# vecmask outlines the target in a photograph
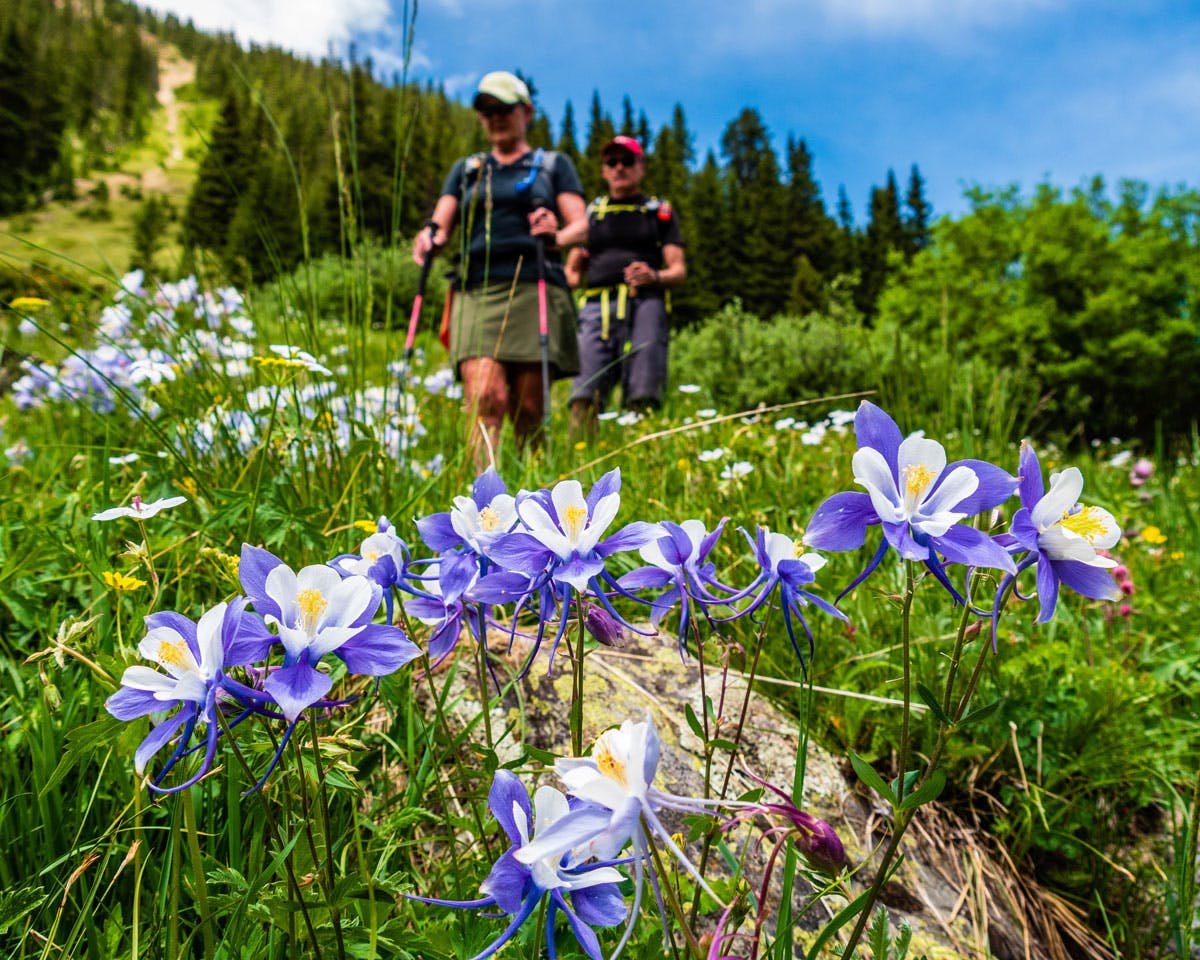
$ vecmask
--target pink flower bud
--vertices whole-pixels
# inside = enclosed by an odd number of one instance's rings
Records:
[[[1135,462],[1131,474],[1144,480],[1149,478],[1154,473],[1154,464],[1149,460],[1142,458]]]
[[[1128,569],[1124,564],[1116,566],[1112,570],[1112,575],[1119,583],[1130,579]]]
[[[594,605],[589,605],[585,617],[585,626],[588,632],[600,643],[606,646],[615,647],[623,646],[625,638],[624,630],[620,623],[602,607]]]
[[[1132,596],[1136,589],[1132,581],[1126,580],[1120,583],[1121,592],[1126,596]]]
[[[1120,605],[1119,610],[1120,615],[1124,618],[1129,618],[1132,614],[1134,612],[1131,604],[1125,603]]]

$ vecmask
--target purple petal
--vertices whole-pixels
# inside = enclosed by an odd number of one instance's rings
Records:
[[[1036,622],[1040,624],[1048,622],[1053,616],[1057,606],[1059,587],[1059,581],[1053,565],[1044,556],[1038,559],[1037,568],[1036,588],[1039,602],[1039,615]]]
[[[604,571],[604,561],[598,557],[585,558],[575,555],[568,561],[556,569],[553,575],[556,582],[569,584],[577,590],[582,592],[587,590],[591,579]]]
[[[1032,523],[1030,509],[1023,507],[1016,512],[1010,525],[1011,533],[1019,544],[1027,550],[1038,552],[1038,532],[1036,526]]]
[[[494,467],[490,467],[474,481],[472,492],[472,498],[476,505],[481,510],[489,505],[496,496],[508,493],[506,485]]]
[[[854,550],[864,545],[867,526],[880,521],[867,493],[843,492],[831,496],[818,507],[807,528],[802,542],[815,548],[836,551]]]
[[[592,487],[585,498],[590,516],[595,510],[597,505],[603,497],[615,492],[619,492],[621,488],[621,477],[619,468],[615,468],[603,475]]]
[[[255,663],[266,658],[278,638],[270,632],[267,626],[259,616],[244,610],[249,598],[239,598],[228,605],[222,628],[224,666],[238,666]]]
[[[593,886],[571,891],[570,896],[572,904],[580,919],[589,924],[601,926],[614,926],[622,922],[627,915],[627,907],[616,883],[603,883]]]
[[[514,914],[518,912],[529,891],[532,881],[530,868],[518,862],[511,848],[497,860],[488,875],[480,886],[481,892],[488,894],[505,913]]]
[[[661,526],[666,535],[657,541],[658,546],[667,562],[678,566],[684,564],[690,556],[692,551],[692,540],[680,526],[670,521],[662,521]]]
[[[961,512],[971,516],[990,510],[1010,498],[1017,488],[1018,480],[1002,469],[986,461],[967,459],[948,464],[938,481],[950,475],[956,467],[965,466],[972,470],[978,478],[979,484],[974,492],[959,502],[954,508],[955,512]]]
[[[417,597],[403,601],[403,608],[408,615],[417,619],[442,620],[446,615],[445,603],[438,598]]]
[[[105,707],[110,714],[120,721],[129,721],[149,714],[174,708],[179,701],[165,701],[158,699],[152,691],[139,690],[122,686],[105,701]]]
[[[634,570],[620,577],[617,582],[618,586],[623,589],[633,591],[644,589],[654,589],[663,587],[672,582],[673,578],[668,572],[653,566],[646,566]]]
[[[533,819],[532,807],[527,790],[515,774],[505,768],[496,771],[489,793],[488,805],[490,810],[515,847],[524,843],[532,829]],[[513,812],[514,804],[524,812],[526,836],[523,837],[515,821]],[[514,912],[510,908],[505,912]]]
[[[499,538],[488,547],[486,553],[487,557],[505,570],[521,573],[531,577],[543,572],[555,556],[551,550],[530,534],[518,532]]]
[[[950,527],[942,537],[930,537],[930,543],[936,547],[949,561],[971,566],[990,567],[1002,569],[1009,573],[1016,573],[1016,567],[1009,552],[982,531],[962,524],[958,524]]]
[[[438,577],[444,599],[451,603],[457,601],[462,595],[478,572],[478,561],[474,555],[447,553],[440,557],[438,565]]]
[[[887,541],[900,555],[903,559],[923,561],[928,559],[930,551],[928,546],[920,544],[912,537],[910,528],[907,523],[883,523],[882,527]]]
[[[1108,568],[1095,567],[1075,560],[1063,560],[1053,562],[1054,569],[1061,582],[1077,593],[1092,599],[1105,600],[1115,600],[1120,598],[1121,591]]]
[[[463,541],[452,525],[449,512],[439,512],[417,520],[416,525],[419,534],[424,542],[436,553],[440,554],[460,545]]]
[[[707,556],[721,535],[730,517],[723,517],[715,529],[702,539],[697,551],[696,562],[702,562]]]
[[[592,960],[604,960],[597,934],[568,907],[560,891],[556,890],[552,894],[553,899],[567,917],[572,932],[584,953]],[[550,936],[552,917],[547,917],[547,937]]]
[[[332,686],[331,678],[308,664],[306,660],[302,659],[294,665],[280,668],[272,673],[264,682],[263,687],[273,697],[289,722],[295,721],[302,711],[326,695]]]
[[[599,543],[596,548],[596,552],[603,557],[607,557],[617,552],[637,549],[662,537],[662,528],[656,523],[649,523],[642,521],[634,521]]]
[[[1044,485],[1039,460],[1031,444],[1027,441],[1022,441],[1019,458],[1019,488],[1020,498],[1023,506],[1030,509],[1044,496]]]
[[[900,429],[893,419],[876,405],[864,400],[856,413],[854,423],[857,441],[860,448],[869,447],[879,452],[892,470],[894,480],[896,475],[899,447],[903,439]]]
[[[369,624],[353,638],[344,643],[334,651],[352,673],[369,676],[383,676],[391,673],[421,655],[420,651],[405,635],[399,627],[379,624]]]
[[[461,635],[462,629],[462,617],[456,613],[449,616],[438,625],[428,639],[427,646],[429,659],[435,665],[439,663],[452,651]]]
[[[480,578],[471,590],[470,600],[491,604],[509,604],[521,599],[530,592],[530,578],[524,575],[503,570]]]
[[[239,578],[246,594],[251,600],[257,612],[264,617],[269,616],[282,620],[282,612],[277,603],[267,595],[265,584],[268,575],[276,567],[282,565],[282,561],[265,549],[254,547],[248,544],[243,544],[239,565]]]
[[[179,729],[195,712],[195,706],[189,704],[175,714],[153,728],[137,749],[135,753],[135,770],[144,771],[151,757],[177,733]]]

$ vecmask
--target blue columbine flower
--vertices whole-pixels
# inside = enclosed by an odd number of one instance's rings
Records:
[[[848,593],[875,569],[891,546],[906,560],[922,561],[959,602],[965,602],[946,577],[939,558],[972,566],[996,567],[1013,574],[1016,570],[1009,554],[986,534],[959,522],[1001,504],[1015,491],[1018,480],[992,464],[970,459],[947,464],[943,445],[916,432],[904,439],[895,421],[876,405],[863,401],[854,419],[859,448],[852,460],[855,481],[867,491],[834,494],[819,506],[808,526],[803,542],[818,549],[841,551],[862,547],[868,526],[881,523],[885,539],[867,567],[841,595]]]
[[[1093,599],[1114,600],[1120,598],[1120,589],[1108,570],[1116,566],[1116,561],[1098,554],[1097,549],[1109,549],[1120,540],[1121,531],[1113,516],[1103,508],[1082,505],[1077,501],[1084,483],[1079,468],[1071,467],[1051,476],[1049,492],[1044,488],[1039,460],[1031,445],[1024,441],[1021,446],[1019,464],[1021,509],[1014,515],[1011,530],[1014,546],[1028,551],[1016,566],[1018,572],[1036,564],[1037,592],[1040,608],[1037,623],[1047,623],[1052,617],[1056,608],[1060,584],[1065,584],[1077,593]],[[1011,573],[997,589],[996,614],[1005,588],[1014,580]]]
[[[223,701],[242,706],[225,675],[226,668],[252,663],[266,656],[275,639],[261,620],[245,611],[245,597],[228,603],[221,603],[204,613],[198,623],[176,612],[153,613],[145,618],[147,633],[138,646],[139,654],[160,666],[165,673],[142,665],[127,667],[122,677],[121,688],[106,700],[106,709],[116,718],[125,721],[177,708],[177,712],[154,727],[135,753],[135,769],[141,775],[151,758],[182,729],[176,748],[150,787],[166,792],[178,792],[197,782],[211,768],[220,730],[216,712]],[[193,730],[200,720],[206,725],[205,755],[198,772],[184,783],[166,790],[157,786],[189,748]]]
[[[327,565],[309,565],[296,572],[268,551],[243,544],[239,572],[243,588],[264,620],[276,627],[285,652],[284,665],[266,678],[262,687],[278,704],[288,721],[293,724],[305,709],[323,698],[333,686],[329,675],[316,669],[320,659],[330,652],[344,661],[350,672],[370,676],[388,675],[421,654],[399,627],[371,623],[381,603],[382,587],[365,576],[343,577]]]
[[[477,478],[473,485],[471,497],[455,497],[453,510],[433,514],[417,521],[418,532],[429,547],[440,554],[463,546],[474,554],[482,556],[496,539],[510,532],[517,523],[514,497],[508,494],[506,486],[494,468],[490,468]]]
[[[558,912],[562,910],[578,943],[591,959],[603,960],[598,938],[590,926],[615,926],[626,918],[626,908],[617,885],[625,878],[613,867],[604,863],[582,865],[570,854],[559,851],[548,856],[520,858],[522,851],[529,849],[532,840],[569,816],[569,801],[560,791],[545,785],[536,790],[532,804],[524,786],[510,770],[497,770],[489,794],[489,806],[512,844],[496,863],[480,887],[484,897],[468,901],[445,900],[408,895],[409,899],[439,905],[466,908],[497,907],[512,918],[504,932],[472,960],[485,960],[507,943],[547,897],[545,936],[550,958],[556,960],[554,930]]]
[[[663,535],[660,525],[636,520],[604,539],[620,507],[620,469],[614,469],[600,478],[585,497],[579,482],[565,479],[552,488],[518,496],[515,509],[523,528],[493,541],[485,555],[510,575],[510,579],[491,581],[502,587],[499,595],[505,595],[514,585],[511,574],[526,578],[527,584],[517,606],[534,601],[542,625],[558,603],[563,613],[551,653],[551,660],[565,629],[572,591],[583,593],[589,590],[615,616],[599,580],[615,585],[615,581],[605,570],[605,560],[614,553],[640,548]],[[530,662],[542,640],[541,626]]]
[[[654,788],[661,744],[651,717],[642,722],[627,721],[599,736],[590,755],[582,758],[558,758],[554,768],[571,797],[584,802],[514,854],[518,861],[527,864],[566,854],[610,860],[631,843],[634,851],[635,893],[630,922],[610,960],[620,954],[632,931],[632,923],[640,908],[649,844],[644,829],[649,828],[694,880],[718,903],[722,902],[681,850],[657,815],[664,809],[707,814],[717,807],[742,805],[735,801],[707,800],[679,796]],[[657,879],[650,873],[657,895]]]
[[[377,530],[362,541],[358,554],[342,554],[329,561],[329,565],[344,577],[355,576],[365,576],[373,580],[381,586],[386,609],[387,623],[393,623],[393,588],[403,585],[403,577],[409,553],[407,544],[397,535],[394,527],[386,516],[381,516],[377,523]]]
[[[420,576],[415,575],[409,588],[418,594],[404,603],[405,613],[434,628],[428,642],[428,656],[432,666],[436,666],[452,652],[460,636],[465,621],[477,640],[483,636],[479,605],[469,593],[479,580],[479,564],[475,556],[447,550],[438,560],[429,562]]]
[[[760,526],[755,540],[751,544],[755,549],[760,571],[758,578],[744,591],[743,595],[755,594],[749,604],[738,612],[737,616],[751,615],[764,603],[778,584],[780,591],[785,624],[792,645],[806,673],[806,662],[794,635],[794,618],[799,621],[809,642],[809,657],[813,651],[813,637],[802,610],[810,604],[841,620],[847,620],[847,616],[830,603],[806,588],[815,582],[815,574],[827,561],[817,553],[801,553],[802,544],[783,534],[772,532]],[[749,542],[749,535],[743,530],[743,534]]]
[[[700,602],[702,612],[706,605],[726,602],[727,598],[738,592],[715,579],[715,565],[707,561],[729,518],[723,518],[711,533],[699,519],[689,519],[680,524],[664,521],[659,524],[664,535],[640,548],[639,553],[649,565],[627,573],[616,582],[621,591],[632,591],[670,587],[651,603],[651,622],[656,628],[678,601],[681,605],[679,629],[679,645],[682,656],[686,651],[686,638],[692,615],[691,601]]]

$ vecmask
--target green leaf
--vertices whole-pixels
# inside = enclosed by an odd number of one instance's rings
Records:
[[[919,683],[917,685],[917,693],[923,703],[928,707],[940,724],[951,726],[953,725],[952,719],[946,714],[934,692],[926,685]]]
[[[39,887],[23,888],[0,894],[0,934],[14,924],[18,922],[38,907],[44,899],[43,888]]]
[[[109,749],[124,727],[123,722],[105,713],[100,719],[77,728],[67,735],[68,749],[46,782],[41,787],[39,795],[43,796],[59,783],[73,770],[86,762],[98,759],[102,749]]]
[[[534,747],[526,743],[524,746],[524,752],[532,759],[546,765],[553,765],[558,756],[552,752]]]
[[[855,753],[850,751],[849,757],[852,765],[859,779],[878,793],[894,807],[897,802],[895,793],[884,781],[877,771],[872,768],[869,763]]]
[[[690,704],[685,704],[685,718],[689,727],[695,735],[703,741],[704,739],[704,732],[700,722],[693,708]]]
[[[1003,697],[991,703],[974,711],[964,716],[958,725],[962,726],[982,720],[989,716],[997,710],[1003,702]]]
[[[708,746],[727,751],[732,753],[736,750],[736,746],[733,742],[726,739],[715,739],[710,741]]]
[[[943,770],[938,767],[918,789],[904,797],[900,809],[905,810],[914,809],[934,800],[940,795],[946,784],[946,776]]]

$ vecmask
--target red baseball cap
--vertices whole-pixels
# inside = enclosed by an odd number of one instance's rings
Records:
[[[630,153],[637,158],[644,158],[644,151],[641,145],[636,139],[626,136],[620,135],[615,137],[604,146],[601,152],[602,156],[612,152],[622,150]]]

